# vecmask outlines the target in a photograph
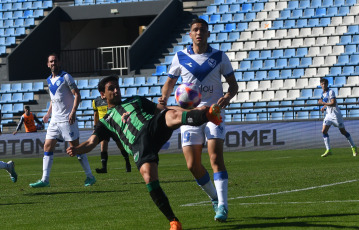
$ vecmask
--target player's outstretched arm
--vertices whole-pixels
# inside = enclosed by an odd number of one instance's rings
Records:
[[[80,154],[84,154],[89,152],[96,147],[99,142],[99,138],[95,135],[91,135],[89,139],[86,141],[75,147],[76,146],[71,146],[66,149],[68,155],[72,156],[72,157],[77,155]]]

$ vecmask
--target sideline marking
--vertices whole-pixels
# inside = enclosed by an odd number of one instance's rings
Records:
[[[311,190],[319,188],[329,187],[343,184],[356,182],[359,181],[359,179],[354,179],[356,180],[351,180],[342,182],[338,182],[330,184],[323,185],[310,187],[299,189],[290,190],[273,193],[262,194],[247,196],[241,196],[233,198],[228,198],[228,200],[240,199],[251,198],[267,196],[274,195],[284,194],[288,193],[304,191]],[[192,203],[181,205],[179,206],[190,206],[203,205],[211,202],[209,201],[201,201],[203,202]]]

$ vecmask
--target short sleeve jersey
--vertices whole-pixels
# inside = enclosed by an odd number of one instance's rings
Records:
[[[99,116],[99,119],[103,118],[106,115],[108,107],[107,101],[106,99],[102,99],[101,96],[99,96],[93,100],[92,104],[93,110],[98,112]]]
[[[206,105],[208,106],[217,102],[219,98],[223,96],[223,89],[221,79],[222,74],[225,78],[233,74],[233,69],[228,57],[223,51],[220,51],[209,46],[206,53],[199,54],[195,54],[191,45],[185,49],[176,53],[173,59],[169,72],[169,78],[175,78],[182,77],[183,82],[196,84],[201,89],[202,99],[199,106]]]
[[[102,118],[98,124],[95,129],[94,134],[99,138],[100,142],[103,140],[108,140],[112,138],[117,142],[119,141],[129,155],[133,155],[132,146],[135,142],[137,137],[142,131],[144,126],[148,121],[154,117],[156,109],[156,104],[149,100],[144,97],[139,96],[135,96],[125,100],[121,104],[114,107],[108,109],[107,114]],[[128,113],[127,119],[122,119],[122,114]]]
[[[336,97],[335,92],[332,90],[328,88],[329,89],[325,92],[322,92],[322,94],[321,98],[323,102],[327,103],[331,101],[331,99],[337,98]],[[326,109],[327,115],[337,115],[341,113],[339,108],[336,102],[335,105],[331,106],[327,106],[327,111]]]
[[[71,75],[62,70],[58,75],[53,78],[51,74],[47,79],[48,86],[49,88],[49,92],[52,104],[52,109],[51,122],[63,122],[68,121],[69,117],[73,107],[74,100],[74,96],[70,90],[76,88],[76,85]]]

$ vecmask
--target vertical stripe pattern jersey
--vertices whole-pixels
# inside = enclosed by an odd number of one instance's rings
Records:
[[[132,146],[140,133],[142,129],[146,122],[150,120],[154,115],[156,107],[156,104],[143,97],[138,96],[134,96],[125,100],[119,105],[115,107],[108,109],[107,113],[100,121],[106,128],[112,132],[112,136],[115,141],[120,141],[125,149],[129,154],[133,155],[132,150]]]

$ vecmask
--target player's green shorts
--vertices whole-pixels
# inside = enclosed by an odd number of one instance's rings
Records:
[[[151,162],[155,162],[158,164],[159,159],[158,154],[161,148],[170,138],[173,132],[173,130],[167,127],[165,117],[165,115],[168,110],[164,110],[155,116],[145,124],[135,142],[132,147],[133,157],[138,169],[145,163]]]

